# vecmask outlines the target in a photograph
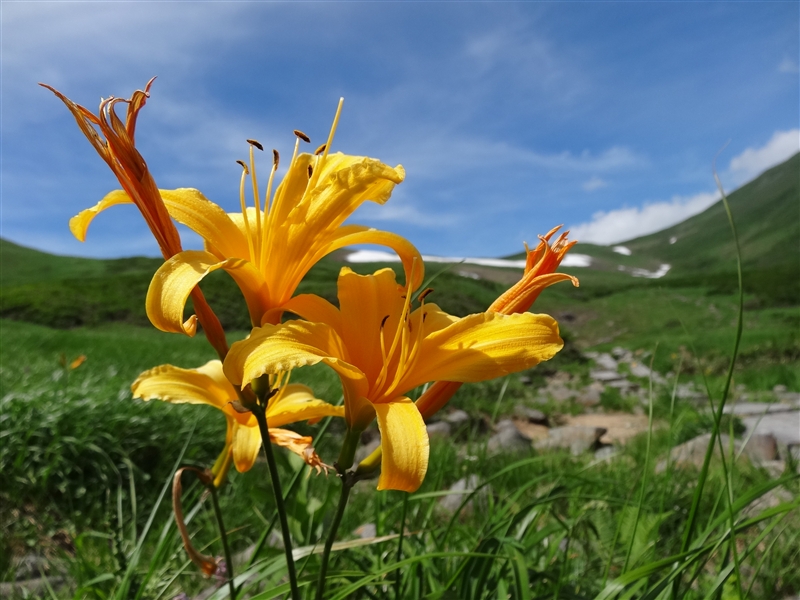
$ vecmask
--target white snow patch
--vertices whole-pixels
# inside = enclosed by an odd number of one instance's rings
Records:
[[[619,271],[626,272],[635,277],[655,279],[660,278],[667,274],[671,267],[669,264],[661,264],[659,268],[655,271],[651,271],[641,268],[629,267],[621,265],[617,267]]]
[[[592,257],[588,255],[582,254],[567,254],[562,261],[561,264],[562,267],[587,267],[591,266],[592,261]]]
[[[473,272],[461,270],[456,272],[459,275],[463,277],[477,280],[481,279],[479,275]]]
[[[678,239],[676,236],[671,236],[669,240],[670,245],[674,244],[676,243]]]
[[[517,268],[524,268],[526,263],[525,259],[515,260],[492,258],[447,257],[423,255],[423,261],[430,263],[463,263],[494,267]],[[400,262],[400,258],[394,253],[376,250],[358,250],[346,256],[345,261],[352,263],[395,262]],[[560,264],[565,267],[587,267],[591,265],[592,258],[588,255],[578,254],[568,254]]]
[[[423,255],[423,261],[430,263],[466,263],[484,266],[516,268],[524,268],[526,264],[525,259],[514,260],[491,258],[447,257],[427,255]],[[400,262],[400,258],[395,254],[390,252],[374,250],[358,250],[347,255],[346,261],[352,263],[391,262]]]
[[[624,246],[616,246],[611,249],[616,253],[621,254],[626,256],[630,256],[633,252],[628,248]]]

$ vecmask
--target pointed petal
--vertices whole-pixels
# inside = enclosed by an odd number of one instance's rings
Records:
[[[229,417],[226,419],[227,423],[225,446],[215,462],[211,470],[214,477],[214,485],[218,490],[225,481],[232,462],[232,447],[235,422],[233,418]]]
[[[342,323],[342,336],[351,360],[363,370],[369,381],[374,382],[382,368],[381,329],[383,328],[385,352],[389,350],[404,307],[403,290],[396,282],[394,270],[388,268],[382,269],[371,275],[359,275],[347,267],[343,267],[338,278],[338,292]]]
[[[409,398],[404,397],[389,403],[375,405],[378,423],[381,435],[381,445],[383,456],[381,466],[381,472],[377,490],[391,489],[413,492],[419,488],[426,474],[429,456],[429,440],[425,424],[417,408]]]
[[[250,470],[256,461],[261,445],[262,440],[259,428],[254,418],[252,426],[236,424],[234,426],[232,449],[234,464],[238,472],[246,472]]]
[[[147,314],[154,326],[163,331],[194,335],[196,328],[196,319],[193,315],[184,324],[183,317],[185,304],[194,287],[208,274],[219,269],[224,269],[236,282],[242,292],[248,307],[252,321],[258,324],[269,306],[269,299],[266,286],[260,272],[250,263],[242,259],[231,259],[220,261],[211,253],[200,251],[184,251],[167,260],[158,270],[154,276],[149,287],[146,302]]]
[[[341,336],[341,316],[338,308],[323,298],[313,294],[302,294],[292,298],[281,306],[270,310],[262,317],[262,325],[279,323],[283,312],[290,312],[308,321],[324,323],[330,326]]]
[[[420,348],[421,358],[405,376],[397,389],[406,390],[430,381],[450,381],[473,382],[486,380],[526,369],[551,358],[564,346],[558,334],[558,326],[555,320],[547,315],[524,314],[506,315],[495,313],[479,313],[464,318],[424,339]]]
[[[338,229],[316,252],[313,262],[317,262],[322,257],[338,249],[353,245],[364,244],[373,244],[387,247],[395,251],[403,264],[406,282],[411,281],[413,272],[412,291],[418,289],[424,279],[424,265],[421,255],[414,245],[403,237],[393,233],[357,225],[346,225]]]
[[[348,362],[346,351],[339,336],[326,324],[291,321],[278,325],[266,325],[254,329],[248,338],[233,344],[224,362],[224,372],[232,383],[244,386],[262,375],[289,371],[302,366],[325,363],[335,370],[342,381],[348,424],[366,426],[362,421],[364,410],[370,404],[364,399],[368,389],[367,381],[362,371]]]
[[[313,439],[309,436],[303,436],[293,431],[277,428],[269,427],[270,442],[285,448],[295,453],[299,456],[312,468],[316,469],[317,473],[330,467],[322,462],[312,445]]]
[[[116,190],[109,193],[94,206],[82,211],[70,219],[69,224],[70,231],[79,241],[84,242],[89,225],[98,214],[110,207],[122,204],[134,204],[128,194],[122,190]]]
[[[185,369],[166,364],[156,367],[140,374],[131,387],[133,397],[147,401],[155,399],[173,403],[207,404],[223,410],[229,402],[237,398],[235,390],[222,373],[222,362],[214,359],[199,369]]]
[[[395,184],[400,183],[405,175],[401,167],[393,168],[369,158],[348,156],[336,153],[329,155],[314,188],[305,190],[298,198],[281,197],[275,213],[270,216],[270,235],[267,252],[270,261],[282,265],[282,269],[276,269],[270,272],[267,282],[274,295],[277,304],[281,304],[290,298],[305,273],[313,266],[318,247],[325,244],[328,237],[364,202],[369,200],[382,204],[388,199]]]
[[[173,190],[158,190],[171,217],[193,230],[224,257],[248,258],[248,244],[239,229],[223,209],[206,198],[200,191],[190,188],[180,188]],[[87,230],[93,219],[101,212],[112,206],[133,203],[129,195],[124,190],[116,190],[109,193],[94,206],[81,212],[70,220],[70,230],[79,241],[85,241]]]
[[[316,420],[328,416],[344,417],[344,406],[334,406],[315,397],[311,389],[306,386],[298,384],[289,384],[282,389],[275,402],[271,402],[267,410],[267,417],[269,428],[278,427],[299,421]]]
[[[221,207],[207,199],[200,191],[192,188],[181,188],[172,190],[159,190],[171,217],[188,227],[196,233],[227,258],[249,258],[248,244],[246,240],[229,216]]]

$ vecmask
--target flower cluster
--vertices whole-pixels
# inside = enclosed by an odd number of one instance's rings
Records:
[[[281,159],[274,150],[266,186],[259,187],[254,153],[264,147],[249,139],[249,160],[243,163],[239,188],[240,212],[228,213],[194,188],[158,189],[134,142],[136,120],[149,95],[150,84],[129,99],[103,99],[97,116],[49,87],[69,108],[84,133],[118,178],[122,189],[110,192],[95,206],[81,212],[69,222],[73,234],[82,242],[95,215],[115,205],[133,203],[139,209],[159,244],[165,261],[153,278],[146,297],[147,317],[161,331],[195,335],[198,323],[220,358],[192,370],[164,364],[142,373],[131,388],[136,399],[213,405],[223,413],[228,424],[224,448],[206,478],[213,487],[222,485],[231,464],[242,473],[252,468],[267,434],[271,443],[296,453],[318,471],[327,467],[312,446],[313,440],[283,427],[301,421],[315,422],[324,417],[343,417],[347,431],[336,466],[341,479],[381,467],[378,488],[414,492],[421,485],[428,467],[429,442],[424,421],[444,406],[462,383],[487,380],[529,368],[554,356],[563,346],[556,321],[550,316],[527,312],[541,291],[554,282],[577,279],[555,271],[572,244],[564,233],[553,240],[558,228],[548,232],[528,254],[523,277],[484,312],[459,318],[426,301],[429,291],[420,289],[425,274],[421,255],[409,241],[395,234],[345,222],[363,202],[385,203],[406,174],[401,166],[388,166],[375,159],[330,152],[342,102],[326,142],[312,154],[299,152],[309,138],[297,130],[294,150],[281,183],[274,186]],[[338,306],[313,294],[294,294],[303,278],[319,259],[338,249],[355,244],[378,244],[395,251],[402,261],[405,281],[398,283],[391,268],[362,276],[343,266],[338,278]],[[253,327],[249,337],[228,347],[224,331],[198,287],[205,276],[216,270],[226,271],[242,291]],[[292,370],[319,363],[327,364],[341,379],[345,405],[336,407],[318,398],[307,386],[287,383]],[[381,447],[358,467],[353,464],[358,437],[376,419],[381,435]],[[204,250],[183,250],[175,222],[185,225],[203,239]],[[408,393],[424,384],[434,384],[414,403]],[[195,314],[184,320],[185,305],[191,296]],[[124,122],[114,111],[120,103],[128,107]],[[252,205],[248,205],[248,185],[252,192]]]

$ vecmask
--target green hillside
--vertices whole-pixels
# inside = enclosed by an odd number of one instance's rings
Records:
[[[736,223],[742,249],[743,264],[750,269],[800,269],[800,152],[785,162],[773,168],[730,194],[728,200]],[[690,272],[730,271],[735,268],[735,247],[721,200],[701,213],[667,229],[622,243],[636,255],[640,254],[673,265],[671,276],[680,276]]]

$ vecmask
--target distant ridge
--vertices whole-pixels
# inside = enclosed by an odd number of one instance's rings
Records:
[[[764,269],[800,269],[800,152],[786,161],[768,170],[755,179],[729,194],[728,199],[737,229],[742,252],[743,264],[747,267]],[[735,268],[735,246],[723,204],[721,200],[703,212],[667,229],[620,243],[632,251],[633,255],[640,254],[671,264],[678,274],[702,271],[730,270]]]

